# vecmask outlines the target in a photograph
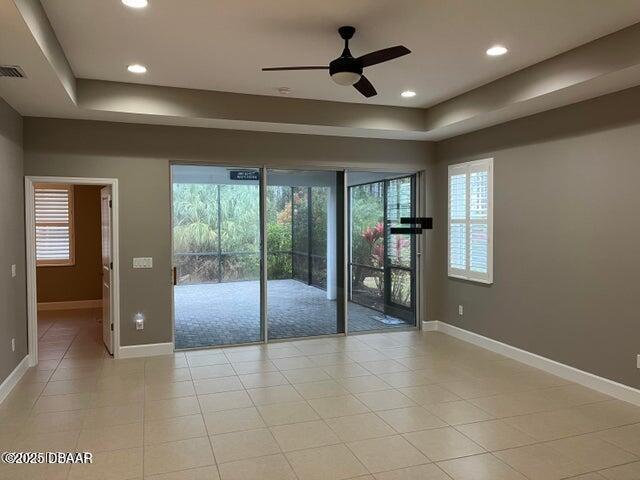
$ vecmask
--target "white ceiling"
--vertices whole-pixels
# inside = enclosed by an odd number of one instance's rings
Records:
[[[119,0],[41,0],[76,77],[265,95],[278,95],[276,87],[289,86],[293,97],[418,107],[430,106],[530,65],[640,21],[639,0],[214,0],[149,0],[149,7],[142,10],[126,9]],[[345,23],[359,28],[351,45],[354,55],[402,43],[413,51],[411,55],[367,69],[367,75],[380,94],[367,101],[352,89],[337,86],[321,71],[262,73],[260,67],[294,64],[326,64],[340,53],[342,45],[335,29]],[[486,48],[497,42],[509,46],[510,52],[503,57],[491,58],[485,55]],[[125,66],[132,63],[144,63],[150,70],[144,77],[127,73]],[[398,95],[408,88],[419,93],[414,99],[404,100]]]

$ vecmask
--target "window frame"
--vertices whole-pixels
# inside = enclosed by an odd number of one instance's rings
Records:
[[[486,158],[462,163],[448,165],[447,188],[448,195],[447,200],[447,267],[448,277],[486,284],[493,284],[493,205],[494,201],[493,186],[493,177],[494,173],[493,158]],[[470,219],[470,174],[478,171],[488,171],[488,193],[487,220]],[[470,240],[471,224],[487,224],[487,233],[488,237],[487,248],[487,273],[470,271],[470,253],[471,249]],[[465,220],[451,220],[451,176],[460,174],[466,174],[465,185],[466,192],[465,199]],[[451,229],[452,223],[464,224],[466,228],[465,253],[466,258],[465,269],[451,268]]]
[[[75,254],[75,222],[74,185],[68,184],[38,183],[33,185],[34,191],[34,239],[36,243],[35,256],[36,254],[36,267],[54,267],[75,266],[76,261]],[[50,189],[67,190],[69,219],[67,224],[55,223],[38,223],[35,214],[37,202],[35,196],[38,189]],[[58,226],[60,225],[67,225],[69,230],[69,258],[64,260],[39,260],[37,250],[37,227],[42,226]]]

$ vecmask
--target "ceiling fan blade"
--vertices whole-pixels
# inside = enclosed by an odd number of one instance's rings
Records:
[[[368,79],[363,75],[358,82],[353,85],[362,95],[369,98],[378,94],[375,89]]]
[[[394,59],[412,53],[409,49],[403,46],[395,46],[365,54],[357,59],[363,67],[366,67],[389,61]]]
[[[262,68],[262,71],[282,71],[303,70],[326,70],[330,67],[326,66],[291,66],[289,67],[272,67]]]

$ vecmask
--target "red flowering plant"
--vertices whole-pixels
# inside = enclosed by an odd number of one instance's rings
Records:
[[[382,222],[378,222],[374,227],[366,227],[362,233],[363,239],[368,243],[373,266],[381,268],[384,263],[384,244],[379,241],[384,239],[384,227]]]
[[[369,258],[371,259],[371,266],[379,268],[383,268],[384,264],[384,257],[385,253],[384,248],[384,226],[382,222],[378,222],[374,227],[367,227],[363,229],[361,236],[367,246]],[[381,292],[382,286],[381,277],[375,274],[372,278],[375,288]],[[365,280],[363,278],[359,280],[361,283]],[[364,275],[363,271],[360,275]]]

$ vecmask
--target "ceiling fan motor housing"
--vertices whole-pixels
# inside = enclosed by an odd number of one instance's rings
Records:
[[[356,29],[352,26],[341,26],[338,30],[340,36],[345,42],[345,48],[340,57],[329,63],[329,73],[334,82],[340,85],[347,86],[354,85],[362,77],[363,69],[359,62],[352,56],[348,46],[349,41],[353,36]]]
[[[350,56],[342,56],[332,61],[329,65],[329,73],[331,77],[337,84],[347,86],[352,85],[359,81],[363,73],[363,69],[359,62],[354,58]]]

